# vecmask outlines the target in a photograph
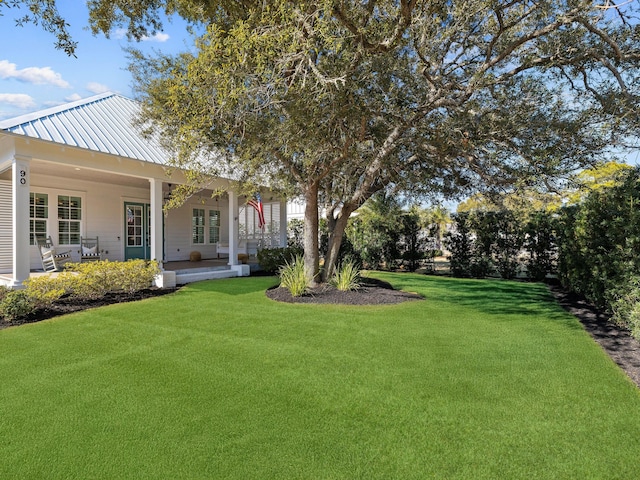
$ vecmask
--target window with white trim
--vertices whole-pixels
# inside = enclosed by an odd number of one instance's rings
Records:
[[[214,244],[220,241],[220,210],[209,210],[209,236],[208,240],[210,244]]]
[[[205,209],[194,208],[192,212],[192,244],[205,244]]]
[[[47,234],[48,208],[48,194],[30,192],[30,244],[34,246],[36,237],[42,239],[46,238]]]
[[[65,195],[58,195],[58,245],[68,245],[79,244],[80,240],[82,213],[82,202],[80,197]]]

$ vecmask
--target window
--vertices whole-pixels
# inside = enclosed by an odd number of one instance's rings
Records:
[[[58,233],[59,237],[58,242],[61,245],[80,244],[81,201],[81,197],[58,195]]]
[[[219,242],[220,238],[220,210],[209,210],[209,243],[212,244]]]
[[[48,202],[48,194],[36,193],[30,192],[30,244],[34,246],[36,237],[43,239],[47,236]]]
[[[192,244],[205,244],[205,209],[199,209],[193,208],[192,225]]]

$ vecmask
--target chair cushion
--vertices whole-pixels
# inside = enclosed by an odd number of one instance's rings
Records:
[[[97,255],[97,247],[95,246],[90,248],[83,246],[82,247],[82,255]]]

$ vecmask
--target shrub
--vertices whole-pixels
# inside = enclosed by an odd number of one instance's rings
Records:
[[[334,286],[339,290],[344,291],[348,291],[357,290],[360,286],[360,281],[361,271],[358,264],[351,260],[347,260],[338,266],[330,282]]]
[[[50,277],[50,276],[31,277],[24,282],[25,286],[25,290],[35,309],[46,308],[50,306],[57,300],[69,291],[69,285],[64,276],[62,278],[58,277]]]
[[[1,303],[7,293],[11,291],[9,288],[3,285],[0,285],[0,301]]]
[[[275,274],[288,263],[291,263],[297,256],[301,256],[303,252],[301,248],[297,246],[290,246],[283,248],[273,248],[260,250],[258,253],[258,260],[261,268],[266,272]]]
[[[640,339],[640,278],[634,277],[625,282],[613,291],[610,292],[610,297],[609,301],[613,313],[612,320],[617,324],[629,328],[633,336]]]
[[[6,293],[0,303],[0,315],[7,321],[12,321],[26,316],[35,311],[35,307],[29,296],[25,290],[13,290]]]
[[[458,213],[454,218],[456,225],[455,231],[448,232],[445,237],[445,244],[451,253],[450,264],[452,275],[456,277],[467,277],[472,276],[471,268],[472,264],[472,260],[473,242],[469,214],[465,213]]]
[[[70,269],[78,274],[75,280],[69,280],[71,284],[71,294],[75,297],[87,299],[95,299],[105,296],[108,292],[123,291],[130,293],[150,287],[155,277],[160,271],[157,261],[135,260],[130,260],[126,262],[112,262],[105,260],[86,263],[74,264]]]
[[[289,290],[292,296],[297,297],[306,293],[310,285],[309,279],[306,277],[304,261],[301,255],[297,255],[291,262],[287,262],[279,271],[280,279],[280,285]]]

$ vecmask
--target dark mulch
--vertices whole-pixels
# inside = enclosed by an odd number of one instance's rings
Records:
[[[377,279],[369,278],[362,278],[361,285],[357,290],[349,291],[342,291],[332,286],[324,284],[310,290],[307,294],[297,297],[293,297],[287,288],[278,287],[267,290],[266,295],[273,300],[290,303],[307,303],[330,304],[357,305],[369,305],[396,304],[406,301],[421,300],[424,298],[418,294],[396,290],[388,283]]]
[[[633,337],[628,330],[616,325],[610,321],[610,316],[600,311],[582,297],[564,290],[559,286],[551,285],[550,290],[561,306],[579,319],[585,329],[612,359],[617,364],[621,367],[635,384],[640,388],[640,342]]]
[[[75,312],[112,304],[130,302],[167,294],[176,291],[178,288],[149,288],[134,293],[116,292],[109,293],[103,297],[89,300],[85,300],[74,298],[67,296],[58,300],[48,308],[38,310],[24,318],[9,322],[0,321],[0,329],[8,327],[38,322],[62,315]]]

